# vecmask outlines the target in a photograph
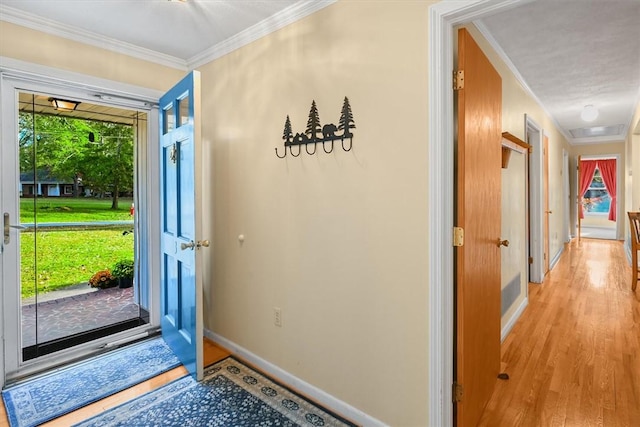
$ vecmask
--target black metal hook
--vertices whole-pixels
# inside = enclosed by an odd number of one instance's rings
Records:
[[[334,148],[334,142],[335,141],[331,140],[331,148],[328,152],[325,147],[325,142],[327,141],[323,141],[323,150],[328,154],[332,152]]]
[[[345,152],[347,152],[351,150],[352,148],[352,138],[349,138],[350,146],[349,144],[349,149],[346,149],[344,143],[344,139],[341,140],[342,147]]]
[[[307,153],[307,154],[312,155],[316,153],[317,148],[317,144],[318,143],[314,142],[314,150],[315,151],[311,152],[308,150],[308,146],[311,144],[305,144],[305,149]]]
[[[301,153],[301,147],[299,144],[298,147],[299,147],[298,154],[293,154],[293,152],[291,146],[291,145],[289,146],[290,154],[294,157],[298,157]]]
[[[284,152],[285,150],[285,152],[283,156],[279,156],[278,152],[277,147],[275,148],[276,156],[279,158],[285,158],[286,156],[286,146],[285,148]]]

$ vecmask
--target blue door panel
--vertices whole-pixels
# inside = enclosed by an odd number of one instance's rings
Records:
[[[162,333],[165,340],[192,375],[201,376],[198,372],[198,353],[201,349],[198,322],[198,310],[201,310],[201,297],[196,291],[196,250],[191,245],[196,239],[195,178],[195,145],[193,92],[194,88],[194,72],[192,72],[160,99],[160,124],[162,151],[161,171],[162,197],[162,257],[163,261],[161,283],[161,321]]]

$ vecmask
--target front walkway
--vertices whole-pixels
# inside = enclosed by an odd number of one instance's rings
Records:
[[[52,298],[45,293],[38,304],[31,301],[22,306],[22,329],[23,333],[22,342],[23,348],[36,344],[36,330],[37,332],[37,343],[42,343],[139,317],[139,308],[133,298],[133,287],[122,289],[116,288],[101,289],[83,293],[71,292],[76,295],[66,296],[58,293],[59,298]]]

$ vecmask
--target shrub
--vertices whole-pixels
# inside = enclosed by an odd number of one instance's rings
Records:
[[[133,278],[134,274],[134,260],[120,260],[114,264],[113,269],[112,267],[111,273],[115,279],[129,279]]]

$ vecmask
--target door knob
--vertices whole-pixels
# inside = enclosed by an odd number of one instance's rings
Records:
[[[195,247],[195,249],[199,249],[202,247],[207,247],[211,246],[209,240],[202,240],[197,242],[191,241],[188,243],[181,243],[180,247],[183,250],[189,249],[193,250]]]
[[[552,214],[552,212],[550,209],[549,211],[545,211],[545,213],[550,214]]]
[[[190,243],[181,243],[180,248],[181,246],[181,250],[191,249],[192,250],[196,247],[196,243],[193,241],[188,242]]]
[[[503,246],[508,247],[509,245],[509,241],[505,239],[505,240],[498,239],[498,241],[497,246],[499,247]]]

